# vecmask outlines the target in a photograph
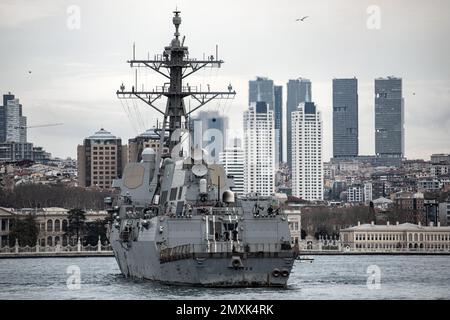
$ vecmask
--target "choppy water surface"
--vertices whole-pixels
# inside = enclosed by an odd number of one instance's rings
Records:
[[[121,274],[114,258],[53,258],[31,259],[0,259],[0,299],[416,299],[450,299],[450,256],[315,256],[313,263],[296,261],[287,289],[250,288],[236,289],[213,289],[167,286],[145,281],[135,281],[124,278]],[[81,273],[80,289],[68,289],[67,282],[69,277],[68,268],[73,265],[78,266]],[[367,280],[369,276],[368,268],[381,271],[379,289],[373,284],[368,287]]]

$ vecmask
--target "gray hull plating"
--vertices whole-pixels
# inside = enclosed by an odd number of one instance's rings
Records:
[[[281,272],[285,270],[290,274],[294,260],[293,258],[252,258],[242,259],[242,266],[236,268],[230,265],[230,259],[226,255],[223,257],[211,257],[199,258],[191,257],[181,260],[160,263],[156,256],[154,243],[148,242],[137,243],[134,248],[130,248],[130,250],[123,250],[119,241],[112,244],[115,252],[115,256],[122,273],[126,276],[131,278],[157,281],[165,284],[214,287],[285,287],[287,284],[288,276],[283,276]],[[274,275],[273,270],[277,269],[281,271],[278,275]]]

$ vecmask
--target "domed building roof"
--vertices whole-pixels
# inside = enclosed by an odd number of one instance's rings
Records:
[[[95,134],[88,137],[88,139],[95,140],[104,140],[117,139],[117,137],[112,134],[108,131],[104,130],[106,129],[101,128],[100,130],[95,133]]]
[[[159,135],[156,133],[155,129],[149,129],[147,130],[143,133],[138,136],[148,138],[155,139],[159,139]]]

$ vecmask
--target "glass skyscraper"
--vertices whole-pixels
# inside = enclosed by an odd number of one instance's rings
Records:
[[[377,156],[385,158],[396,158],[401,159],[404,155],[404,102],[402,94],[402,79],[393,77],[375,79],[375,152]]]
[[[348,79],[333,79],[333,158],[348,157],[354,157],[358,156],[358,83],[356,78],[352,78]]]
[[[256,80],[249,80],[249,105],[254,102],[266,102],[269,106],[270,110],[273,110],[274,106],[274,87],[273,80],[263,77],[257,77]]]

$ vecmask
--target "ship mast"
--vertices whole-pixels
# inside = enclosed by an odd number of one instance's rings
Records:
[[[216,50],[216,56],[212,55],[205,59],[200,60],[189,58],[188,47],[184,46],[184,39],[180,42],[179,27],[181,23],[180,11],[175,10],[173,19],[172,20],[175,27],[174,39],[171,41],[170,45],[165,47],[163,54],[159,54],[155,55],[153,60],[136,60],[134,46],[133,49],[133,59],[128,61],[131,67],[137,68],[142,67],[149,68],[170,80],[162,86],[157,86],[153,91],[138,91],[137,80],[137,76],[131,91],[126,91],[123,83],[117,93],[118,98],[123,99],[139,99],[163,115],[162,131],[160,135],[160,145],[158,155],[159,159],[162,153],[163,147],[166,141],[164,132],[169,131],[169,138],[166,145],[170,154],[174,147],[181,140],[181,135],[173,135],[176,130],[189,129],[188,117],[192,113],[214,99],[231,99],[235,97],[235,92],[230,84],[227,91],[204,91],[198,90],[196,86],[183,85],[183,80],[199,70],[207,66],[220,68],[223,61],[218,59]],[[187,113],[183,99],[187,97],[192,97],[198,104]],[[167,97],[167,102],[165,111],[160,110],[155,104],[155,101],[163,97]]]

